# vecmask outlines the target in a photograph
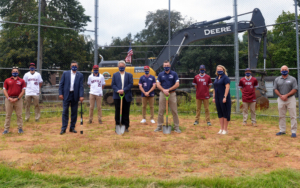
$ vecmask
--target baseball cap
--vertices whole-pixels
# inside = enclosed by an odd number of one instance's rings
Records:
[[[245,71],[251,71],[251,69],[250,68],[246,68]]]
[[[149,66],[144,66],[144,69],[149,69]]]
[[[99,69],[99,66],[98,65],[94,65],[93,68],[94,69]]]
[[[30,63],[30,66],[35,66],[35,63]]]
[[[205,69],[205,65],[200,65],[200,68],[198,69]]]

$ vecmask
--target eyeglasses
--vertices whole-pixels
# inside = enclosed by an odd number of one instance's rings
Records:
[[[14,67],[16,66],[12,67],[12,69],[19,69],[19,67]]]

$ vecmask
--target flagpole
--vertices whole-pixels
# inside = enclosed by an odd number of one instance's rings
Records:
[[[170,50],[171,44],[171,36],[170,21],[170,0],[169,1],[169,11],[168,15],[169,19],[168,34],[169,41],[168,45],[169,43],[169,61],[171,61],[171,48]]]

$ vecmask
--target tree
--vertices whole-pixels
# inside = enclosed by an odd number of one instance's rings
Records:
[[[41,67],[46,68],[54,63],[48,60],[52,58],[45,58],[46,50],[48,50],[56,45],[59,47],[63,46],[70,47],[70,45],[63,43],[66,42],[75,41],[80,39],[79,31],[85,27],[90,20],[90,17],[84,14],[84,9],[77,0],[41,0],[41,24],[45,25],[65,27],[76,29],[76,31],[41,27],[41,51],[40,58]],[[37,27],[33,26],[14,24],[2,24],[3,28],[1,31],[1,42],[0,47],[5,48],[5,55],[3,52],[0,60],[11,67],[13,65],[17,65],[27,67],[29,62],[33,62],[37,61],[36,55],[37,53]],[[0,17],[6,21],[38,24],[38,3],[34,0],[2,0],[0,3]],[[55,62],[57,67],[58,66],[64,67],[65,64],[70,62],[68,58],[68,62],[62,62],[64,61]],[[25,56],[20,50],[21,50],[28,52]],[[44,72],[42,77],[47,76],[47,72]],[[57,51],[57,53],[62,53],[62,51]],[[54,56],[56,54],[50,54]]]
[[[137,43],[141,44],[156,45],[165,45],[168,41],[168,13],[169,13],[167,9],[162,9],[164,10],[157,10],[154,12],[148,12],[146,18],[145,25],[145,29],[135,35],[135,39]],[[186,27],[192,22],[192,19],[183,18],[180,12],[174,11],[170,11],[170,16],[171,36],[177,31]],[[151,47],[146,50],[151,51],[153,51],[157,56],[163,47]]]

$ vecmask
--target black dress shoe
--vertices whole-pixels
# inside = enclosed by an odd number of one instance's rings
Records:
[[[126,127],[125,132],[129,132],[128,127],[127,129]]]
[[[66,133],[65,129],[64,131],[63,129],[60,133],[60,135],[62,135]]]
[[[70,129],[70,132],[76,133],[78,132],[74,129]]]

